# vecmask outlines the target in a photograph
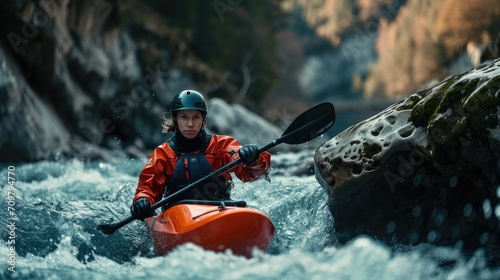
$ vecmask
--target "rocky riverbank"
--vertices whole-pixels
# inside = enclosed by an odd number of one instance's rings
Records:
[[[499,195],[500,185],[500,59],[495,59],[462,74],[452,76],[433,87],[416,93],[387,108],[378,114],[347,129],[322,145],[315,153],[316,177],[329,196],[329,206],[334,217],[337,231],[346,240],[361,234],[369,234],[383,239],[415,244],[425,242],[436,244],[474,248],[491,244],[500,245]]]

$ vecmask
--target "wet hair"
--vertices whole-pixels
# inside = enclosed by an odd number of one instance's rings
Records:
[[[173,116],[171,114],[168,118],[167,115],[167,113],[163,113],[163,114],[161,117],[162,121],[161,123],[162,129],[162,133],[166,134],[167,133],[176,131],[176,124],[175,124]]]

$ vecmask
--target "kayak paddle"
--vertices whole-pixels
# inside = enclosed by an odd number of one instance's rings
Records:
[[[333,104],[325,102],[312,107],[300,115],[294,120],[280,137],[260,148],[259,149],[259,154],[281,143],[294,144],[300,144],[316,138],[326,132],[335,123],[335,110]],[[154,210],[164,205],[188,191],[213,178],[217,178],[222,174],[230,170],[242,162],[240,157],[195,182],[170,195],[155,203],[150,207]],[[112,234],[121,227],[136,219],[132,216],[120,221],[115,223],[98,225],[97,229],[105,234]]]

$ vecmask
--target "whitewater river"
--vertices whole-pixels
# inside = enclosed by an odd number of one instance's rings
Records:
[[[413,247],[396,243],[385,244],[369,237],[360,237],[347,244],[338,244],[333,228],[334,221],[326,205],[326,195],[313,176],[296,177],[288,175],[287,170],[274,169],[271,175],[272,182],[262,181],[244,184],[238,181],[232,195],[233,199],[241,199],[270,216],[276,226],[277,234],[270,249],[266,252],[256,251],[251,259],[235,256],[230,253],[213,253],[189,244],[181,247],[166,256],[158,257],[154,255],[149,234],[143,223],[135,221],[122,228],[113,235],[104,236],[95,229],[98,224],[118,221],[128,216],[130,203],[134,193],[138,175],[146,159],[121,159],[114,162],[101,162],[86,163],[76,160],[8,165],[2,163],[0,172],[2,196],[1,214],[0,279],[153,279],[243,279],[500,279],[500,268],[487,266],[487,258],[481,250],[466,255],[452,248],[420,244]],[[274,156],[274,160],[287,161],[295,155]]]

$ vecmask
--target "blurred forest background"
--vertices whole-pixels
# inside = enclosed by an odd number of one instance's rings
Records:
[[[97,1],[43,0],[3,0],[0,13],[1,73],[0,77],[2,132],[1,146],[9,148],[11,157],[31,142],[17,143],[17,139],[50,137],[47,141],[62,146],[82,142],[92,142],[101,146],[114,146],[107,139],[120,139],[123,144],[151,148],[159,143],[158,137],[146,137],[158,131],[158,116],[166,111],[173,96],[182,89],[193,88],[203,92],[209,98],[219,97],[230,103],[239,103],[277,126],[283,126],[284,115],[296,115],[318,101],[334,102],[338,114],[336,132],[376,113],[390,104],[419,90],[429,87],[448,76],[466,71],[486,60],[498,56],[500,24],[500,0],[438,0],[432,1],[410,0],[212,0],[208,1],[112,0]],[[32,125],[37,132],[19,129],[19,122],[49,122],[50,129]],[[103,124],[103,118],[112,120],[112,131]],[[101,135],[96,135],[90,127],[100,126]],[[142,145],[137,144],[137,134],[141,139]],[[27,121],[26,115],[35,114]]]

